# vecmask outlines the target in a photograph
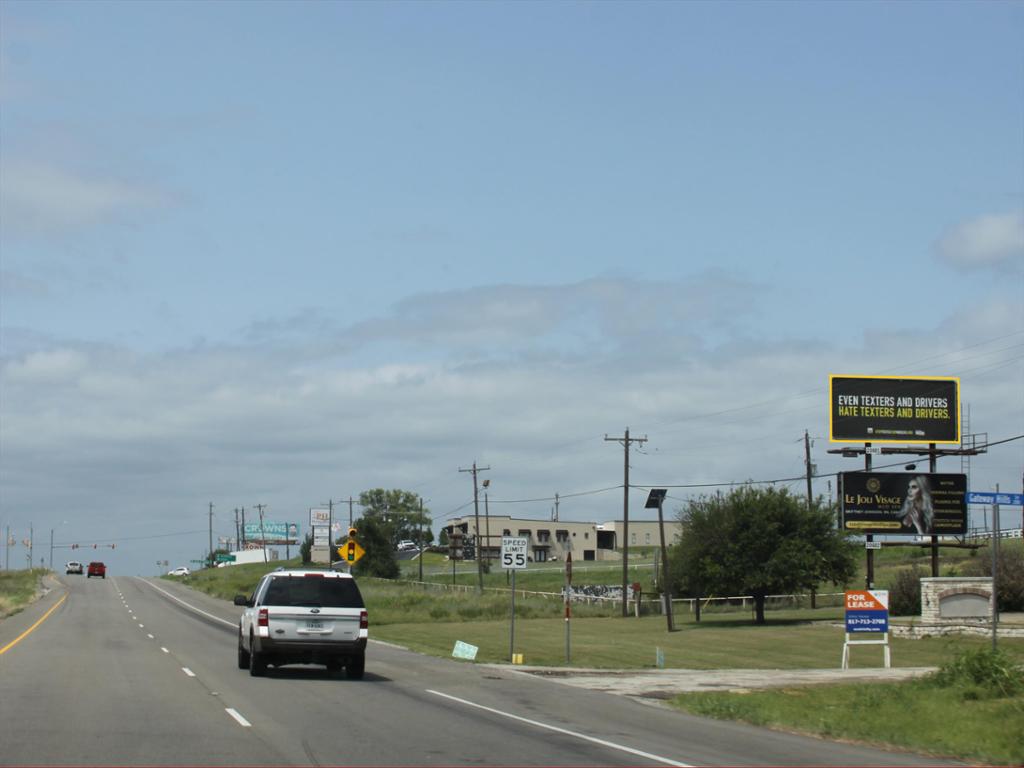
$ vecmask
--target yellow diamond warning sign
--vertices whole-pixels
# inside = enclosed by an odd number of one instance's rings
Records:
[[[365,551],[354,538],[349,538],[336,549],[341,559],[351,565],[357,562],[365,553]]]

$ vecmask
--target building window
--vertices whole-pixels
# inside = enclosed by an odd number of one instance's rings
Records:
[[[637,536],[635,532],[630,533],[630,542],[633,546],[637,544]]]
[[[543,543],[550,543],[550,530],[537,530],[537,538],[538,542]]]
[[[651,541],[651,535],[648,531],[648,533],[645,533],[645,544],[650,545]]]
[[[564,544],[568,542],[569,538],[569,530],[556,530],[556,541],[560,544]]]

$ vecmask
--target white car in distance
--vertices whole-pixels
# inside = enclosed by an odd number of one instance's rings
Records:
[[[169,571],[167,575],[172,576],[178,576],[178,577],[190,575],[190,569],[184,566],[180,566],[173,569]]]

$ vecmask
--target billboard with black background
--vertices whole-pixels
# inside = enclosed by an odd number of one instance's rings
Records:
[[[840,498],[844,530],[864,534],[921,535],[964,535],[967,525],[967,482],[965,474],[852,472],[840,473]]]
[[[944,444],[960,442],[959,380],[955,378],[925,377],[873,377],[854,375],[829,375],[829,439],[834,442],[913,443],[931,443]]]

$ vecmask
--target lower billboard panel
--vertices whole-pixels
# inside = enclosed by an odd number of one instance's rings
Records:
[[[866,534],[923,535],[963,535],[967,530],[966,474],[925,474],[858,472],[849,472],[840,474],[840,496],[844,530]]]

